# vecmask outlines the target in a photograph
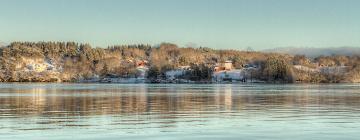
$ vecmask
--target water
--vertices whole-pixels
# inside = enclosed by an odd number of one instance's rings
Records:
[[[32,140],[81,139],[91,140],[100,139],[162,139],[166,140],[177,139],[192,139],[196,140],[207,139],[233,139],[256,140],[260,139],[273,140],[283,139],[302,140],[360,139],[360,84],[320,85],[273,85],[259,84],[237,85],[226,84],[202,85],[180,85],[92,84],[0,84],[0,139],[7,139],[11,140],[22,139]]]

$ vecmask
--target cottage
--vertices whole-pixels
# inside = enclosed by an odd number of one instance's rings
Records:
[[[140,78],[145,79],[146,77],[147,71],[148,73],[149,68],[145,66],[138,66],[136,69],[138,73],[138,78]]]
[[[138,61],[136,64],[137,67],[144,67],[148,65],[148,61],[144,60],[140,60],[142,61]]]
[[[225,61],[224,63],[220,63],[215,66],[214,68],[214,72],[227,71],[229,71],[233,69],[232,61]]]
[[[232,70],[233,68],[233,66],[232,61],[225,61],[224,65],[222,66],[226,69],[224,70]]]

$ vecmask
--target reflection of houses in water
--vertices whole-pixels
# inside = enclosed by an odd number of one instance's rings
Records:
[[[232,89],[233,88],[229,87],[228,86],[232,86],[233,85],[228,85],[226,86],[228,87],[224,89],[224,104],[225,110],[231,110],[232,108]]]
[[[44,86],[43,88],[34,88],[30,90],[30,91],[32,95],[31,98],[32,96],[31,102],[32,100],[32,104],[34,108],[37,108],[37,111],[41,111],[45,108],[42,107],[46,106],[47,101],[47,97],[46,95],[49,91],[46,90]]]
[[[313,96],[311,86],[309,91],[294,87],[295,90],[280,90],[268,91],[238,86],[222,84],[222,85],[201,86],[193,88],[193,85],[165,85],[150,85],[114,85],[103,85],[93,88],[85,89],[70,87],[65,88],[31,87],[33,88],[11,90],[7,89],[1,89],[3,93],[19,93],[10,98],[0,98],[0,102],[7,106],[2,106],[5,107],[4,113],[27,116],[35,115],[60,116],[70,117],[73,116],[110,115],[121,115],[128,116],[135,115],[135,119],[141,119],[136,117],[143,115],[147,120],[146,115],[150,114],[153,115],[151,119],[164,120],[161,122],[172,123],[176,123],[177,118],[181,118],[185,115],[195,117],[209,115],[208,113],[230,112],[251,111],[265,110],[271,112],[273,107],[283,107],[298,108],[306,110],[306,106],[317,105],[334,105],[338,103],[349,103],[348,106],[355,107],[360,105],[358,101],[360,97],[348,96]],[[283,93],[288,91],[295,94],[291,94]],[[18,94],[28,94],[24,96]],[[332,92],[330,88],[328,92]],[[237,94],[240,92],[244,94]]]
[[[148,98],[146,92],[147,94],[147,90],[146,85],[142,85],[138,86],[137,84],[136,88],[133,88],[128,91],[123,92],[124,96],[120,96],[119,98],[120,98],[119,110],[122,112],[132,113],[145,112],[147,111]]]
[[[214,105],[219,106],[217,107],[221,110],[232,110],[233,102],[232,88],[231,86],[233,85],[216,85],[215,89],[214,90]]]
[[[180,111],[192,112],[193,115],[201,115],[203,110],[204,111],[208,110],[208,105],[217,105],[219,109],[224,110],[224,109],[228,110],[232,108],[233,101],[232,96],[232,91],[231,87],[219,87],[217,92],[215,90],[215,96],[203,96],[207,93],[193,89],[186,93],[176,93],[179,91],[179,87],[150,88],[145,85],[136,85],[136,87],[132,88],[127,85],[127,88],[100,88],[101,91],[89,89],[84,90],[80,89],[56,89],[52,90],[45,88],[35,88],[30,91],[26,91],[26,93],[31,93],[31,96],[21,96],[17,102],[12,105],[23,105],[19,108],[29,108],[39,113],[50,113],[46,111],[56,111],[55,115],[90,115],[113,114],[127,114],[151,112],[158,112],[162,114],[166,114],[170,112]],[[31,114],[36,112],[26,112]],[[188,88],[182,88],[183,91]],[[45,94],[52,94],[49,96]]]

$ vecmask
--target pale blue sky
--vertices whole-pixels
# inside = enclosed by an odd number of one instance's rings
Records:
[[[0,42],[23,41],[69,41],[86,42],[96,46],[104,46],[116,44],[131,44],[142,43],[154,45],[163,42],[172,42],[180,45],[193,44],[215,48],[221,48],[242,49],[250,46],[256,49],[293,46],[300,47],[319,47],[360,46],[360,0],[0,0]]]

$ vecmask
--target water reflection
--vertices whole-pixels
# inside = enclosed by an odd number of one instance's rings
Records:
[[[264,127],[268,124],[274,126],[274,122],[293,123],[300,125],[305,125],[304,128],[312,129],[308,123],[317,124],[336,124],[340,128],[359,128],[360,110],[358,109],[360,102],[359,85],[136,85],[98,84],[1,84],[0,89],[0,133],[4,132],[8,137],[17,132],[46,130],[54,133],[58,130],[69,131],[75,129],[85,129],[87,133],[100,131],[119,130],[124,133],[141,133],[154,132],[158,133],[185,132],[198,128],[204,130],[218,132],[230,132],[235,130],[225,131],[229,128],[247,128],[241,131],[255,132],[260,129],[256,127]]]
[[[84,116],[114,114],[126,115],[146,113],[170,114],[178,112],[200,113],[217,112],[235,112],[257,110],[269,111],[280,109],[292,108],[305,111],[312,108],[321,108],[334,109],[344,107],[355,110],[360,104],[360,96],[357,92],[357,86],[355,85],[353,90],[347,89],[348,93],[341,93],[342,88],[324,93],[320,93],[319,90],[324,90],[320,87],[310,87],[306,90],[298,90],[296,86],[288,89],[276,89],[264,87],[261,89],[251,86],[221,85],[202,85],[195,87],[191,85],[50,85],[39,86],[25,85],[27,87],[15,88],[0,88],[1,114],[9,114],[20,117],[33,116],[54,116],[69,115]],[[89,88],[78,87],[79,86],[84,86]]]

